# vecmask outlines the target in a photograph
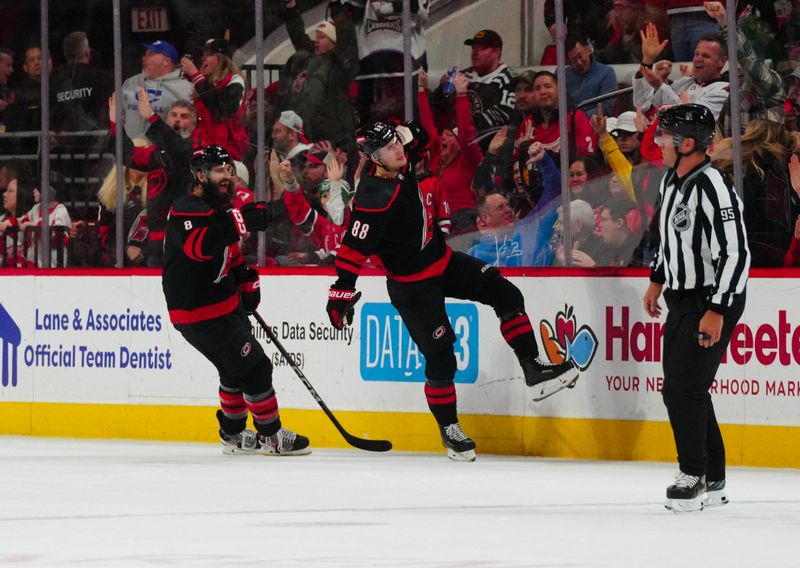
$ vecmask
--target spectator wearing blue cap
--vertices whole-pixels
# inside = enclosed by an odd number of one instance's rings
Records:
[[[139,113],[138,90],[143,87],[147,93],[151,107],[162,120],[166,120],[170,106],[178,100],[192,100],[192,84],[184,79],[178,66],[179,59],[178,52],[174,45],[164,40],[159,40],[150,44],[142,44],[145,50],[142,60],[142,72],[127,79],[122,86],[123,107],[126,133],[131,139],[144,137],[149,124]]]

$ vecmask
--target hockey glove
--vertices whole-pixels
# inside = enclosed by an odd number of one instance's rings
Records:
[[[246,267],[242,272],[242,277],[238,284],[238,289],[242,306],[246,314],[253,314],[257,309],[260,303],[261,296],[260,291],[260,280],[258,272],[253,267]]]
[[[328,302],[326,308],[331,324],[337,329],[341,329],[351,323],[355,305],[361,297],[361,293],[351,289],[341,288],[335,284],[329,289]]]
[[[272,210],[268,208],[266,202],[262,202],[248,203],[242,206],[240,212],[248,232],[264,230],[268,228],[272,220]]]

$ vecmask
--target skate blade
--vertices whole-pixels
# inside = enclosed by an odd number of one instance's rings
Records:
[[[447,448],[447,454],[448,458],[454,461],[463,462],[474,462],[476,459],[476,454],[474,450],[468,450],[464,452],[457,452],[454,450]]]
[[[274,451],[262,450],[259,454],[266,457],[278,457],[301,456],[309,455],[312,453],[312,449],[308,447],[299,450],[287,451],[279,453]]]
[[[534,402],[538,402],[547,398],[567,388],[573,389],[579,378],[577,370],[574,375],[570,374],[570,376],[544,382],[533,387],[535,393],[532,399]]]
[[[260,455],[260,450],[256,449],[250,450],[246,450],[236,447],[227,446],[223,446],[222,451],[223,455],[230,456]]]
[[[702,511],[704,507],[703,498],[701,495],[693,499],[667,499],[663,506],[667,509],[677,514]]]
[[[720,507],[728,504],[729,502],[726,492],[724,490],[720,491],[716,491],[706,492],[703,499],[703,503],[704,507]]]

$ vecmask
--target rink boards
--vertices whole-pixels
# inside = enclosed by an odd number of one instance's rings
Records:
[[[145,272],[72,272],[10,274],[0,279],[0,353],[0,434],[214,441],[216,432],[217,380],[215,369],[186,343],[169,323],[159,277]],[[576,387],[534,404],[512,354],[500,335],[492,309],[455,300],[446,306],[456,337],[458,401],[463,426],[484,452],[603,459],[673,460],[675,451],[661,398],[661,336],[663,320],[648,319],[640,304],[648,281],[641,271],[611,276],[568,275],[564,272],[513,272],[508,276],[521,288],[540,345],[556,357],[568,354],[584,368]],[[366,437],[391,439],[399,450],[439,451],[437,432],[423,396],[423,361],[389,301],[382,276],[362,276],[357,284],[363,295],[353,326],[341,333],[328,324],[324,306],[332,275],[300,270],[300,274],[262,274],[262,314],[327,403],[351,432]],[[755,278],[750,281],[746,310],[712,388],[717,415],[726,436],[729,464],[800,468],[800,308],[797,304],[800,281],[793,277]],[[291,370],[259,329],[257,335],[275,365],[275,383],[285,424],[312,437],[312,444],[325,448],[346,446]]]

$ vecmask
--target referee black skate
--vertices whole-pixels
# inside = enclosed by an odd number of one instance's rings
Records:
[[[359,138],[359,146],[372,160],[371,170],[360,180],[349,225],[337,254],[335,265],[338,278],[330,289],[327,309],[332,325],[340,329],[346,324],[353,301],[357,299],[355,285],[360,269],[369,257],[376,256],[387,276],[387,287],[390,299],[425,358],[425,394],[449,457],[458,461],[474,461],[476,444],[462,430],[458,422],[455,385],[456,361],[453,345],[455,336],[445,310],[445,296],[485,303],[493,307],[500,320],[503,337],[516,353],[529,386],[553,380],[573,382],[579,374],[571,362],[554,365],[539,360],[537,345],[520,290],[501,276],[497,269],[472,257],[451,250],[446,244],[436,218],[436,205],[423,200],[417,182],[414,166],[427,149],[428,140],[424,132],[413,124],[394,127],[384,123],[376,123],[367,127]]]
[[[219,146],[204,146],[194,151],[190,161],[194,184],[189,193],[175,202],[169,213],[165,242],[163,284],[170,320],[183,337],[216,367],[220,376],[219,394],[221,407],[217,412],[220,438],[224,454],[294,455],[310,453],[309,439],[282,427],[275,393],[272,383],[272,365],[252,332],[246,313],[254,313],[260,300],[259,276],[256,270],[245,264],[239,249],[239,240],[247,232],[266,230],[270,220],[264,202],[246,204],[239,212],[228,203],[234,166],[227,152]],[[248,413],[252,415],[255,431],[246,429]]]
[[[668,311],[664,334],[663,366],[664,380],[662,393],[675,439],[680,470],[673,484],[667,488],[665,506],[674,512],[697,511],[709,506],[725,504],[725,450],[709,391],[735,326],[743,313],[750,258],[740,200],[718,170],[712,166],[705,152],[713,140],[715,122],[711,111],[702,105],[684,103],[661,111],[656,139],[662,150],[664,162],[669,168],[660,186],[659,234],[660,246],[651,266],[650,284],[643,298],[644,309],[651,317],[658,317],[662,311],[658,300],[663,288]]]

